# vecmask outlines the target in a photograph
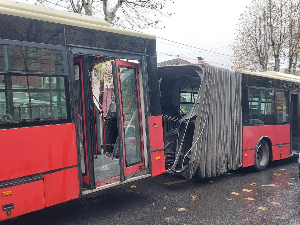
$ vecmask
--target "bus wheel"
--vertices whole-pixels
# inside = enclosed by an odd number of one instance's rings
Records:
[[[254,166],[256,171],[261,171],[265,170],[268,164],[269,160],[269,147],[268,143],[265,140],[261,140],[258,145],[255,152],[255,164]]]

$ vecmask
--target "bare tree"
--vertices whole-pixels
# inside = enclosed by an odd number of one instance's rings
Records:
[[[238,26],[236,30],[236,35],[233,46],[234,53],[235,59],[236,57],[235,64],[236,69],[262,70],[267,70],[269,64],[270,48],[270,43],[269,34],[267,30],[267,18],[268,20],[267,9],[258,1],[253,1],[251,5],[248,7],[246,12],[241,15]]]
[[[295,74],[296,72],[298,62],[299,58],[300,38],[300,1],[296,4],[292,4],[294,3],[290,2],[289,7],[288,28],[288,42],[286,47],[287,51],[288,63],[288,67],[286,70],[287,73],[291,73]]]
[[[159,23],[161,19],[166,16],[172,15],[173,14],[166,11],[166,7],[169,3],[173,3],[173,0],[36,0],[36,4],[39,4],[50,7],[61,7],[77,13],[89,15],[96,15],[101,17],[108,22],[115,26],[122,27],[140,28],[141,29],[149,27],[156,27]]]
[[[292,73],[296,73],[296,66],[298,62],[300,36],[299,35],[300,28],[299,25],[299,15],[300,11],[299,4],[299,0],[292,0],[288,1],[282,0],[253,0],[247,9],[241,16],[236,31],[236,35],[233,46],[234,54],[236,59],[235,64],[235,69],[243,69],[263,71],[270,70],[287,72]]]

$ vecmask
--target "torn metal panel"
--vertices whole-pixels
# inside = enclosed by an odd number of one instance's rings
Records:
[[[193,145],[190,151],[190,160],[189,164],[181,174],[187,178],[191,178],[195,175],[200,178],[211,177],[215,177],[228,171],[236,169],[240,167],[242,163],[242,119],[241,96],[241,74],[238,72],[232,72],[228,70],[205,65],[202,85],[198,101],[199,105],[195,110],[196,115],[195,130],[193,140]]]
[[[201,78],[201,84],[199,87],[198,98],[192,110],[180,119],[179,124],[176,130],[176,141],[170,149],[171,144],[167,147],[168,159],[170,161],[170,153],[175,146],[173,165],[169,167],[169,172],[175,173],[189,179],[195,176],[201,178],[217,176],[240,167],[242,163],[242,117],[241,94],[241,73],[206,65],[191,65],[179,68],[183,71],[187,67],[190,69],[198,68],[197,73]],[[171,67],[161,70],[161,72],[167,71],[172,75]],[[169,141],[175,138],[167,138]],[[171,79],[170,75],[167,79]]]

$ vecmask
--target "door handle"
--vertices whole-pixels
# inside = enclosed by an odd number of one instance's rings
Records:
[[[11,215],[12,208],[13,210],[14,208],[14,203],[7,203],[9,204],[4,204],[3,207],[3,211],[6,211],[7,213],[7,215]]]

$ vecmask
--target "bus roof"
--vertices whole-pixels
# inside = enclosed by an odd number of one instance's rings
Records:
[[[4,14],[9,15],[33,19],[62,24],[85,28],[104,31],[121,34],[132,36],[140,37],[150,39],[156,39],[155,35],[151,35],[120,29],[114,28],[107,22],[102,19],[85,15],[54,9],[46,8],[48,7],[38,6],[33,4],[23,3],[18,2],[9,0],[0,0],[0,14]]]
[[[241,71],[241,73],[246,74],[257,76],[270,78],[275,79],[287,81],[293,82],[300,83],[300,76],[292,75],[293,74],[288,74],[272,71],[259,72]]]

